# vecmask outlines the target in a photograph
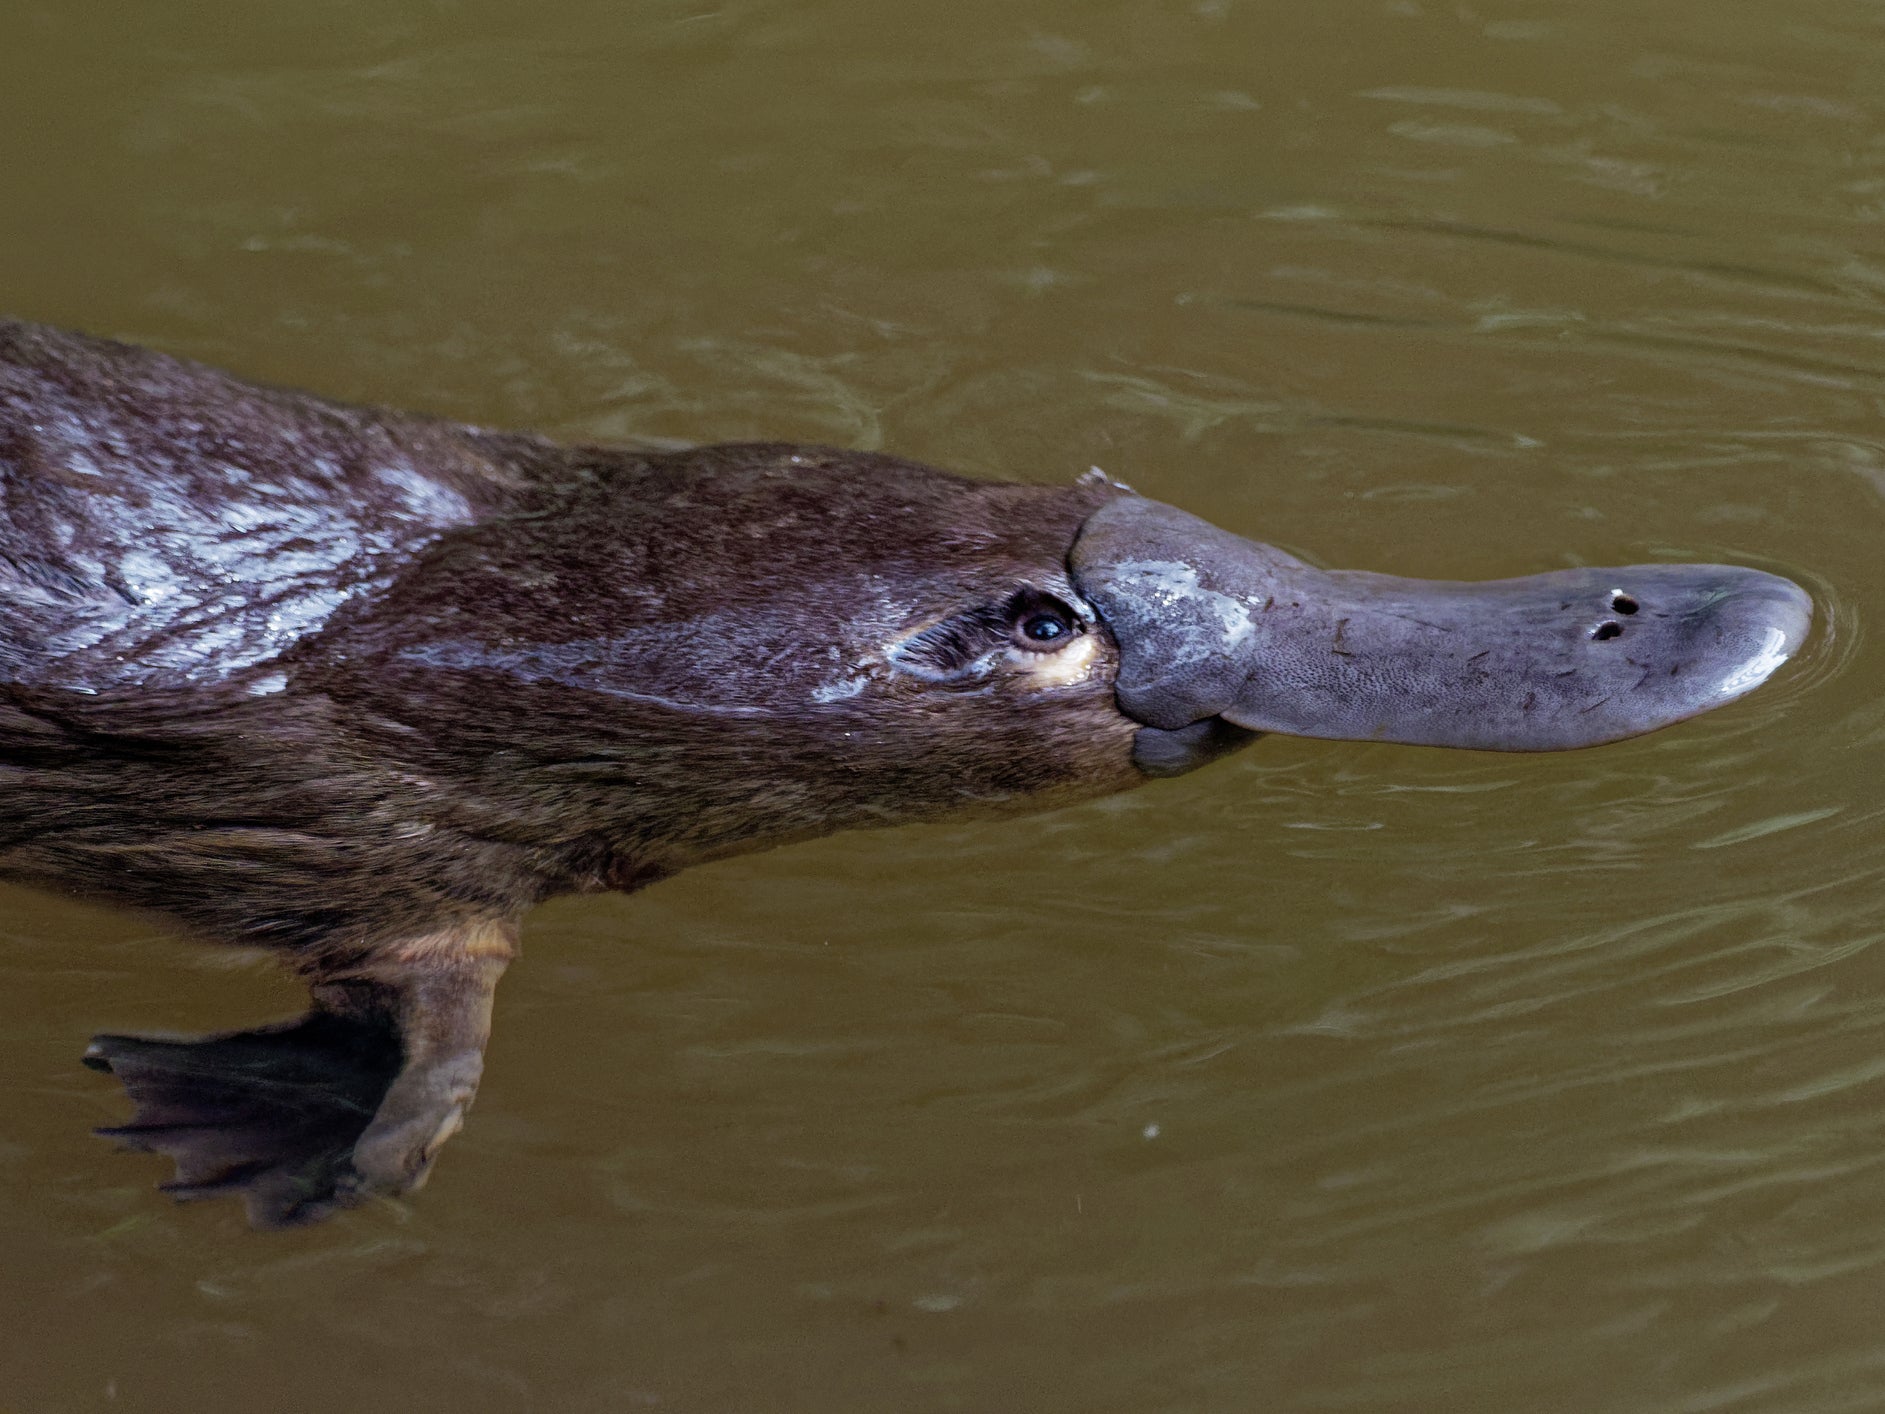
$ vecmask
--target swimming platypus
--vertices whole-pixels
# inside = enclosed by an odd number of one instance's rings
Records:
[[[120,1076],[138,1112],[115,1136],[173,1158],[179,1196],[240,1191],[258,1225],[297,1223],[420,1182],[477,1088],[497,980],[514,953],[521,914],[553,894],[635,889],[699,862],[853,827],[1055,806],[1186,771],[1268,732],[1512,750],[1589,746],[1661,727],[1745,694],[1800,646],[1811,602],[1792,582],[1750,569],[1700,565],[1570,570],[1477,585],[1320,570],[1093,474],[1056,486],[982,482],[884,455],[773,443],[658,451],[575,446],[259,387],[173,356],[38,326],[0,323],[0,875],[166,915],[202,938],[272,948],[310,984],[313,1009],[293,1023],[191,1041],[98,1037],[86,1059]]]

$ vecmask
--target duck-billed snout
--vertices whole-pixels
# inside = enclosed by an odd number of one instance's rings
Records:
[[[1120,643],[1117,701],[1127,714],[1152,727],[1172,732],[1215,717],[1247,731],[1498,750],[1543,751],[1594,745],[1648,732],[1731,701],[1762,683],[1799,648],[1811,624],[1812,601],[1794,582],[1759,570],[1720,565],[1656,565],[1570,570],[1478,583],[1415,580],[1361,572],[1318,570],[1270,546],[1230,534],[1171,506],[1124,496],[1089,516],[1071,553],[1075,580]]]

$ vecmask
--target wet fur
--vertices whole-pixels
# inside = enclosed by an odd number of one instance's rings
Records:
[[[1066,557],[1086,516],[1120,490],[1101,481],[1056,488],[980,483],[887,456],[764,443],[661,453],[575,447],[257,387],[185,360],[36,326],[0,324],[0,876],[164,914],[202,938],[274,948],[309,981],[314,1007],[301,1021],[190,1041],[98,1037],[87,1063],[118,1074],[137,1111],[108,1135],[173,1159],[178,1197],[240,1192],[259,1227],[309,1222],[371,1195],[415,1188],[476,1094],[495,989],[527,907],[558,893],[637,888],[697,862],[852,827],[1036,808],[1136,785],[1135,724],[1113,702],[1116,645],[1071,587]],[[1044,674],[1010,621],[1039,604],[1066,605],[1078,624],[1082,672]]]
[[[559,892],[635,886],[701,860],[855,826],[1052,803],[1132,785],[1131,732],[1101,674],[1083,691],[1043,694],[927,685],[870,663],[870,691],[817,702],[818,674],[841,676],[879,641],[1033,585],[1066,592],[1064,557],[1080,522],[1112,489],[983,484],[885,456],[781,445],[736,445],[665,454],[573,448],[263,389],[182,360],[54,331],[0,327],[0,560],[15,578],[1,622],[0,873],[169,914],[204,936],[292,949],[305,967],[461,919],[510,915]],[[218,535],[219,496],[252,504],[256,484],[326,513],[350,535],[378,528],[391,548],[326,568],[319,586],[353,593],[319,630],[227,673],[186,666],[140,673],[140,659],[188,630],[128,613],[98,645],[58,651],[61,631],[97,603],[123,606],[121,562],[176,505],[199,516],[201,540]],[[226,614],[232,641],[256,637],[249,603]],[[414,477],[436,490],[437,523],[415,514]]]

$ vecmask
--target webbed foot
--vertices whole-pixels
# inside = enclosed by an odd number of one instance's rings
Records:
[[[401,1194],[422,1185],[441,1145],[459,1128],[478,1088],[495,986],[514,945],[511,929],[492,925],[443,932],[384,949],[364,960],[314,976],[315,1008],[298,1021],[195,1039],[99,1036],[83,1057],[88,1066],[117,1075],[136,1109],[130,1122],[97,1131],[127,1147],[163,1154],[175,1162],[175,1177],[159,1187],[181,1200],[240,1193],[257,1228],[278,1228],[315,1222],[378,1194]]]
[[[159,1153],[173,1160],[176,1175],[160,1187],[181,1201],[239,1193],[254,1227],[270,1229],[315,1222],[364,1196],[351,1160],[357,1143],[373,1120],[402,1065],[398,1036],[389,1021],[338,1016],[318,1010],[290,1023],[193,1039],[168,1039],[115,1035],[96,1036],[85,1053],[85,1065],[117,1076],[136,1109],[129,1122],[96,1131],[130,1149]]]

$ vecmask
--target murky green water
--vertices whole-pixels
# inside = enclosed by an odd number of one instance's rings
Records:
[[[0,1409],[488,1411],[1576,1411],[1870,1411],[1885,1405],[1885,824],[1885,674],[1868,641],[1885,578],[1885,7],[1873,0],[1580,0],[1558,4],[765,0],[337,0],[313,6],[17,4],[0,20],[0,303],[14,313],[143,340],[275,380],[571,436],[802,437],[873,446],[993,474],[1063,479],[1094,462],[1156,496],[1330,563],[1461,578],[1658,557],[1741,560],[1795,575],[1821,596],[1823,624],[1805,659],[1747,703],[1660,736],[1571,758],[1525,759],[1275,740],[1208,772],[1042,820],[842,838],[698,871],[643,894],[542,910],[505,985],[479,1109],[421,1198],[283,1236],[250,1235],[233,1204],[175,1209],[149,1190],[163,1167],[88,1138],[122,1103],[76,1056],[96,1029],[220,1029],[299,1009],[297,989],[254,960],[182,945],[153,924],[6,890],[0,909]]]

